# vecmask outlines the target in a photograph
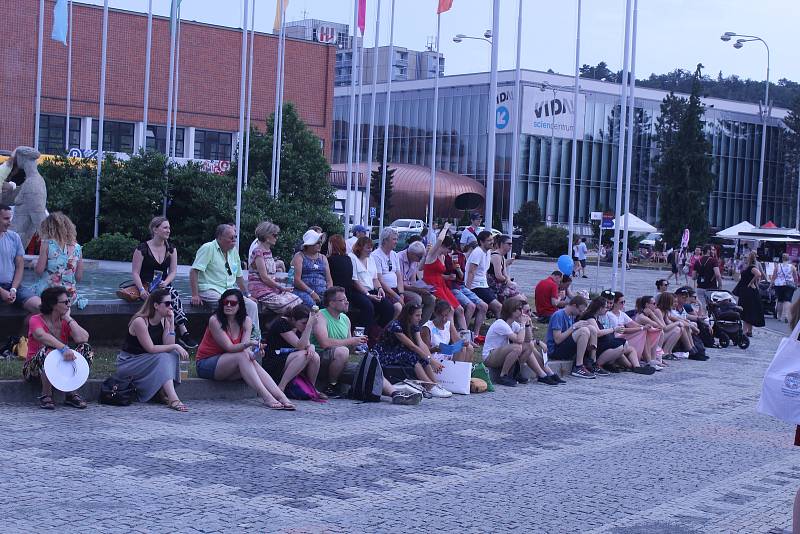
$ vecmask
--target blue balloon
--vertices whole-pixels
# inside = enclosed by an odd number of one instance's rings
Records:
[[[563,255],[558,258],[557,263],[558,268],[564,275],[571,276],[573,271],[574,265],[573,259],[568,255]]]

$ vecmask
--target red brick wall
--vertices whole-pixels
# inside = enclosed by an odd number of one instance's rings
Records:
[[[238,130],[239,82],[241,67],[241,34],[240,30],[184,21],[181,25],[181,45],[178,125],[233,132]],[[10,150],[19,145],[32,145],[34,136],[36,61],[39,1],[35,0],[4,0],[4,12],[15,14],[4,26],[0,43],[0,93],[2,97],[0,116],[0,150]],[[137,122],[142,120],[147,14],[109,10],[106,93],[106,119]],[[325,143],[326,156],[330,154],[335,52],[334,47],[298,40],[287,40],[285,100],[295,104],[302,118]],[[73,13],[72,116],[98,116],[102,8],[75,3]],[[54,0],[45,1],[45,28],[42,88],[42,113],[65,115],[67,47],[50,39]],[[264,130],[267,116],[274,110],[276,62],[278,39],[271,35],[256,34],[254,53],[252,113],[253,124]],[[165,124],[169,63],[169,19],[153,17],[149,124]]]

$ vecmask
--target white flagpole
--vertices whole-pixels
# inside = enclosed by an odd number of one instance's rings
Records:
[[[149,103],[149,96],[151,69],[152,30],[152,6],[153,0],[148,0],[148,7],[147,31],[146,44],[146,55],[143,106],[143,125],[140,143],[141,148],[146,149],[148,123]]]
[[[428,207],[428,217],[427,224],[430,232],[433,233],[434,208],[436,181],[436,159],[438,128],[439,81],[439,55],[441,28],[441,14],[437,12],[437,31],[435,44],[436,58],[437,63],[434,81],[433,120],[431,151],[430,176],[431,182],[430,187]]]
[[[394,35],[395,0],[391,1],[389,54],[387,64],[386,94],[384,116],[384,130],[381,179],[381,196],[379,231],[382,232],[384,227],[385,205],[385,196],[387,169],[390,117],[391,93],[393,73]]]
[[[280,2],[280,28],[278,46],[278,55],[276,65],[276,80],[273,135],[272,160],[271,171],[271,193],[273,197],[278,196],[279,187],[278,164],[280,157],[280,152],[281,138],[279,128],[280,117],[282,109],[282,93],[281,89],[283,74],[284,41],[283,39],[285,31],[284,26],[285,11],[284,7],[283,0],[276,0]]]
[[[577,18],[575,60],[574,85],[573,110],[573,130],[571,152],[571,172],[569,202],[569,238],[567,254],[572,256],[572,249],[574,242],[574,227],[577,180],[579,176],[577,168],[577,146],[578,140],[577,136],[578,114],[579,88],[580,33],[582,0],[577,0]]]
[[[246,147],[244,157],[244,163],[243,186],[246,190],[248,184],[249,168],[250,137],[252,109],[252,77],[254,54],[254,30],[255,8],[256,2],[253,0],[250,25],[250,35],[248,69],[247,110],[246,127]]]
[[[354,0],[351,51],[352,58],[351,67],[350,99],[348,141],[347,148],[348,152],[346,169],[347,172],[345,206],[344,235],[349,237],[350,233],[350,219],[352,214],[351,193],[353,178],[355,121],[356,123],[356,79],[358,68],[358,30],[357,25],[359,0]]]
[[[356,133],[355,144],[354,171],[354,205],[360,188],[361,163],[362,115],[363,89],[363,63],[364,57],[363,34],[359,54],[359,67],[357,71],[358,77],[357,115],[356,123],[357,127]],[[363,201],[358,212],[359,214],[357,218],[359,224],[363,224]]]
[[[377,0],[377,5],[375,25],[374,48],[373,64],[371,85],[371,105],[369,125],[368,144],[368,158],[365,209],[367,226],[371,228],[372,223],[370,213],[372,170],[372,166],[374,159],[373,153],[374,133],[374,128],[376,105],[376,92],[378,68],[378,58],[380,19],[381,11],[381,0]]]
[[[276,164],[276,196],[279,192],[281,178],[280,180],[282,153],[282,140],[283,118],[283,108],[285,84],[285,63],[286,41],[286,28],[285,30],[286,17],[285,8],[282,12],[281,47],[280,70],[279,98],[278,121],[278,139]]]
[[[180,78],[180,61],[181,39],[181,7],[179,3],[177,12],[176,29],[176,39],[175,80],[173,97],[174,101],[173,103],[172,136],[172,142],[171,147],[167,147],[169,157],[176,157],[176,151],[177,126],[178,106],[178,102]]]
[[[521,67],[522,31],[523,0],[518,0],[518,14],[516,44],[516,62],[513,98],[513,132],[511,172],[509,198],[508,223],[508,235],[513,237],[514,227],[514,213],[516,201],[516,190],[518,178],[518,165],[520,149],[521,114],[522,106]]]
[[[108,8],[109,0],[104,0],[102,29],[101,62],[99,104],[98,144],[96,173],[95,196],[94,239],[99,236],[100,191],[100,183],[104,153],[103,149],[104,133],[105,101],[106,78],[107,48],[108,20]]]
[[[71,105],[72,62],[72,45],[73,1],[69,0],[68,13],[68,39],[67,62],[67,77],[66,100],[65,140],[65,152],[69,153],[69,135],[70,127]]]
[[[35,106],[34,149],[39,150],[40,125],[41,103],[42,66],[43,60],[43,45],[44,23],[44,12],[45,4],[44,0],[40,0],[38,33],[37,56],[37,64],[36,87]]]
[[[620,235],[624,165],[625,143],[625,129],[627,114],[627,85],[629,73],[631,17],[632,5],[631,0],[626,0],[625,35],[623,65],[623,78],[621,82],[620,109],[617,176],[613,254],[611,288],[616,292],[619,264]]]
[[[250,0],[243,0],[244,6],[243,10],[242,29],[241,60],[240,85],[239,120],[239,128],[237,154],[237,173],[236,208],[235,221],[237,236],[240,236],[241,216],[242,190],[242,179],[243,173],[242,158],[244,145],[243,140],[244,130],[245,108],[247,61],[247,44],[248,34],[247,30],[248,10]]]
[[[635,72],[636,52],[637,30],[638,8],[638,0],[634,0],[632,30],[631,55],[631,61],[629,87],[629,107],[627,122],[628,138],[626,148],[626,166],[625,205],[625,211],[626,217],[624,223],[623,248],[622,256],[627,262],[629,229],[630,205],[630,196],[632,177],[632,157],[634,138],[635,88]],[[627,269],[623,268],[621,274],[621,290],[624,294],[626,285],[626,273]]]
[[[176,32],[177,12],[177,0],[171,0],[170,37],[170,55],[168,81],[167,110],[165,149],[166,161],[164,171],[164,195],[162,211],[162,216],[166,216],[167,209],[168,195],[169,164],[170,160],[169,153],[171,145],[171,139],[172,131],[171,126],[174,83],[175,59]]]
[[[488,124],[487,174],[486,183],[486,200],[484,222],[485,229],[493,228],[493,214],[496,143],[496,119],[499,40],[499,0],[494,0],[493,5],[490,84],[488,113],[489,117]]]

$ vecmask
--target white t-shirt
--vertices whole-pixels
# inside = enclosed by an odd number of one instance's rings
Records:
[[[353,236],[352,236],[345,241],[346,245],[346,251],[348,254],[352,252],[353,245],[357,242],[358,238],[359,237]]]
[[[436,347],[442,344],[450,344],[451,342],[450,321],[446,322],[441,330],[436,327],[431,319],[422,325],[430,330],[431,347]]]
[[[583,241],[576,246],[576,255],[579,260],[586,260],[587,248],[586,244]]]
[[[471,270],[475,270],[469,289],[482,288],[488,288],[488,284],[486,275],[490,265],[490,253],[486,252],[480,247],[476,247],[470,254],[467,260],[465,279],[467,279]]]
[[[633,320],[624,312],[622,310],[618,316],[613,313],[614,312],[609,311],[606,314],[606,321],[610,328],[615,328],[618,326],[625,326]]]
[[[353,267],[353,278],[370,291],[375,289],[373,281],[377,276],[377,268],[375,262],[371,256],[367,256],[367,263],[366,267],[354,254],[350,253],[348,255],[352,261]]]
[[[380,280],[389,287],[393,289],[397,287],[398,283],[397,274],[400,268],[400,262],[397,253],[393,250],[387,255],[381,248],[377,248],[372,252],[370,256],[374,261]]]
[[[518,333],[522,327],[520,324],[514,321],[510,325],[504,320],[498,318],[490,327],[486,335],[485,342],[483,347],[482,356],[485,361],[492,350],[506,345],[510,342],[509,337]]]

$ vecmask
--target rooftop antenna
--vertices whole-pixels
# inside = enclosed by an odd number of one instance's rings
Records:
[[[435,37],[433,36],[427,36],[426,50],[431,51],[435,50],[434,49],[435,43],[434,44]]]

